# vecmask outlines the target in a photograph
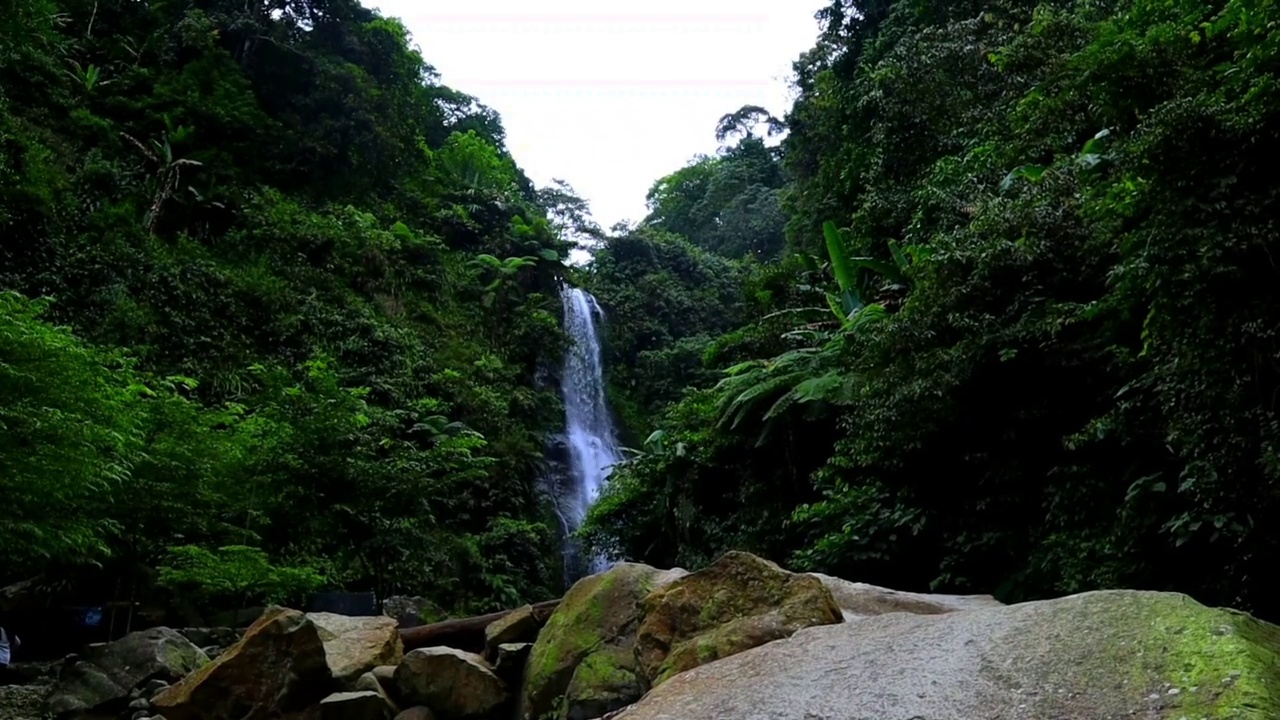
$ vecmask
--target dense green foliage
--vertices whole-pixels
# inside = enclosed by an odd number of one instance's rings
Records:
[[[995,592],[1008,601],[1110,586],[1180,589],[1204,600],[1280,615],[1264,578],[1277,561],[1279,273],[1273,259],[1279,209],[1270,159],[1280,141],[1280,10],[1261,0],[835,1],[824,13],[821,41],[796,64],[798,95],[783,148],[788,179],[789,245],[784,259],[753,273],[744,297],[763,299],[750,321],[707,347],[705,368],[723,373],[694,389],[652,421],[660,429],[647,451],[615,473],[586,533],[597,544],[629,558],[688,567],[735,546],[794,564],[897,588]],[[775,283],[773,292],[756,292],[750,282]]]
[[[650,213],[643,221],[643,225],[680,235],[704,249],[731,258],[752,257],[767,260],[778,255],[784,246],[786,217],[782,209],[783,170],[777,147],[768,147],[762,139],[750,134],[735,145],[723,149],[717,157],[699,156],[687,166],[657,181],[647,196]]]
[[[1280,140],[1280,10],[1264,0],[832,0],[817,45],[795,62],[797,100],[782,122],[754,105],[724,116],[714,134],[723,147],[654,182],[643,222],[604,233],[567,183],[535,189],[509,156],[496,114],[439,82],[398,23],[348,0],[160,3],[21,0],[0,17],[0,455],[0,581],[85,567],[150,568],[160,586],[204,607],[299,598],[320,587],[424,594],[446,611],[480,611],[557,593],[555,523],[537,489],[545,435],[563,422],[555,389],[538,380],[561,358],[557,281],[568,272],[597,296],[607,316],[607,380],[634,456],[617,470],[583,531],[591,545],[632,560],[696,568],[730,547],[757,552],[793,566],[906,589],[992,592],[1009,601],[1115,586],[1173,589],[1277,618],[1280,608],[1264,579],[1280,557],[1269,523],[1280,501],[1280,277],[1273,256],[1280,208],[1269,161]],[[576,239],[595,245],[590,265],[569,271],[560,262]]]
[[[606,361],[612,400],[634,435],[664,406],[680,398],[686,388],[704,385],[716,377],[703,358],[713,340],[744,324],[753,295],[743,293],[760,262],[775,257],[782,250],[786,220],[781,207],[784,177],[779,148],[769,146],[755,132],[758,125],[766,125],[766,135],[776,134],[779,121],[757,107],[749,106],[723,117],[715,131],[718,141],[737,140],[721,147],[716,157],[699,156],[686,166],[656,181],[647,195],[650,214],[635,227],[616,228],[613,234],[594,232],[594,246],[592,262],[580,279],[597,295],[609,316]]]
[[[0,547],[0,580],[94,564],[158,569],[160,582],[207,604],[262,601],[322,587],[424,594],[447,610],[485,610],[558,593],[555,540],[537,484],[544,435],[561,421],[557,395],[533,382],[541,363],[558,361],[561,336],[556,285],[569,244],[547,218],[547,206],[505,150],[496,114],[439,82],[398,23],[349,0],[161,3],[19,0],[0,15],[0,291]]]

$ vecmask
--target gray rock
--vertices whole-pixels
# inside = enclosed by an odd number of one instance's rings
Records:
[[[149,710],[141,709],[134,712],[131,717],[131,720],[146,720],[150,718],[151,714]]]
[[[496,652],[495,673],[511,686],[516,686],[522,678],[527,661],[533,646],[532,643],[504,643],[497,646]]]
[[[371,670],[363,674],[357,679],[353,685],[353,691],[376,692],[381,692],[382,688],[381,684]]]
[[[148,681],[142,689],[142,696],[148,698],[154,697],[154,695],[168,687],[170,683],[160,679],[156,678]]]
[[[480,656],[452,648],[435,647],[414,650],[407,654],[395,673],[397,696],[407,704],[428,706],[443,720],[472,720],[491,716],[509,700],[507,686]]]
[[[385,616],[356,617],[327,613],[308,613],[307,617],[316,627],[323,643],[327,662],[334,678],[341,686],[348,687],[364,673],[383,665],[397,665],[403,657],[403,647],[394,620]]]
[[[616,720],[767,718],[777,720],[828,718],[891,720],[1028,720],[1211,717],[1257,719],[1280,717],[1280,693],[1275,684],[1275,663],[1280,654],[1280,628],[1231,611],[1207,608],[1180,594],[1107,590],[1045,601],[924,615],[896,612],[801,630],[789,637],[680,673],[619,715]]]
[[[485,630],[487,656],[491,659],[496,658],[498,645],[512,643],[532,643],[537,637],[540,624],[534,616],[533,609],[531,605],[525,605],[500,619],[488,625]]]
[[[321,720],[389,720],[396,714],[394,708],[383,694],[376,692],[358,691],[331,694],[322,700],[319,705]]]
[[[394,720],[436,720],[436,717],[430,709],[424,706],[416,706],[407,709],[395,716]]]
[[[396,665],[382,665],[374,668],[370,673],[385,687],[389,687],[394,685],[394,677],[396,669]]]
[[[128,706],[129,709],[140,710],[145,710],[150,708],[150,702],[147,698],[139,697],[131,701]]]
[[[897,612],[916,614],[942,614],[959,610],[998,607],[1003,604],[988,595],[968,595],[922,594],[898,591],[863,583],[856,583],[817,573],[808,573],[820,580],[827,588],[841,610],[845,620]]]
[[[154,628],[132,633],[112,643],[97,643],[86,648],[81,660],[64,666],[47,702],[48,711],[56,716],[61,716],[90,711],[118,712],[128,706],[133,691],[151,679],[177,680],[207,663],[209,658],[182,635],[169,628]]]

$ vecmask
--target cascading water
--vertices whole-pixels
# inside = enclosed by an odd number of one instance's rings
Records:
[[[598,572],[608,567],[603,558],[582,558],[568,536],[580,528],[591,505],[595,502],[613,466],[622,459],[613,422],[607,406],[601,354],[601,342],[596,320],[604,321],[604,314],[593,296],[584,290],[564,285],[561,290],[565,329],[570,341],[564,360],[561,388],[565,409],[565,445],[568,475],[555,493],[557,507],[566,535],[566,581],[571,582],[583,572]]]

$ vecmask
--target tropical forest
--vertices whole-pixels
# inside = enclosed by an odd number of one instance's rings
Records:
[[[1270,584],[1280,548],[1280,177],[1280,7],[1266,0],[832,0],[816,15],[813,46],[794,60],[790,107],[732,106],[704,134],[719,148],[649,181],[645,218],[604,228],[571,182],[533,183],[507,145],[502,116],[465,88],[448,87],[400,19],[347,0],[6,0],[0,13],[0,580],[0,607],[33,654],[69,632],[75,608],[106,608],[91,642],[150,625],[217,625],[219,614],[272,605],[301,608],[325,593],[417,597],[423,623],[475,616],[558,598],[586,574],[621,562],[696,571],[739,552],[785,567],[913,593],[985,594],[1006,605],[1118,588],[1184,593],[1198,602],[1280,622],[1280,599]],[[563,499],[591,445],[592,496]],[[594,392],[590,444],[573,423],[582,392]]]

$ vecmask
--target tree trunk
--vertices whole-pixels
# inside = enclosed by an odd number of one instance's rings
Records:
[[[467,618],[452,619],[411,628],[401,628],[399,633],[406,652],[418,648],[438,646],[445,646],[472,652],[483,652],[485,648],[485,629],[492,623],[515,611],[505,610],[484,615]],[[543,624],[560,603],[560,598],[532,605],[534,617]]]

